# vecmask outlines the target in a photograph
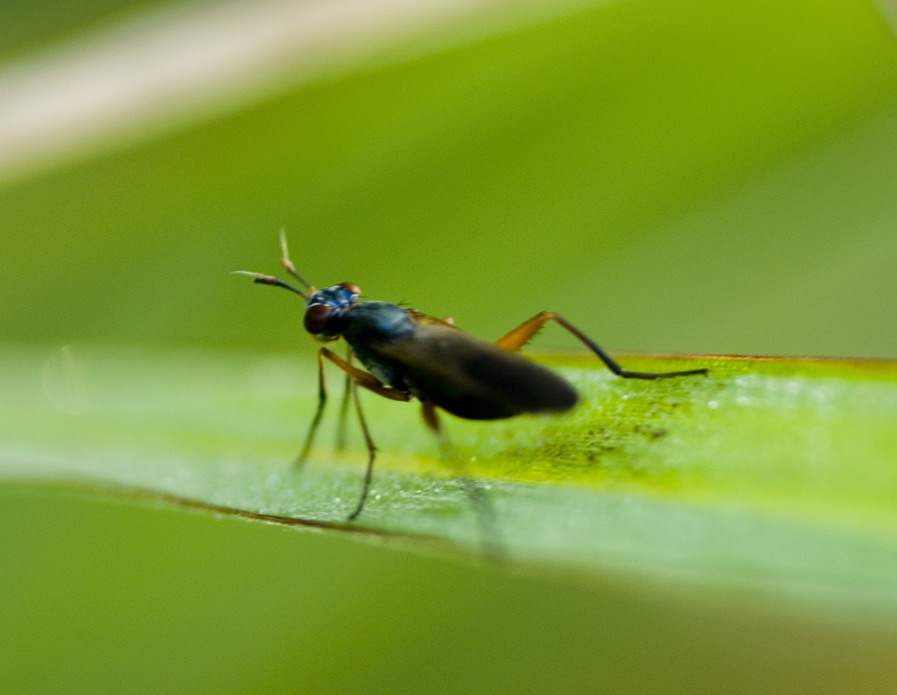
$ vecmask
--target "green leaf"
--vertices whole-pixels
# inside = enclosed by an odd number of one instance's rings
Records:
[[[480,558],[497,547],[508,562],[600,577],[611,573],[696,591],[707,589],[869,618],[897,616],[897,535],[897,466],[897,362],[622,355],[626,367],[655,371],[707,365],[711,375],[649,382],[615,378],[589,356],[555,356],[546,360],[579,388],[584,400],[570,415],[477,423],[452,418],[447,424],[453,452],[446,457],[420,422],[416,407],[371,396],[363,400],[379,452],[369,504],[357,522],[346,521],[360,494],[366,455],[359,440],[343,453],[334,451],[326,422],[309,466],[297,470],[292,463],[316,403],[314,361],[273,354],[70,346],[54,351],[8,346],[1,353],[0,465],[5,475],[100,487],[123,495],[158,496],[180,503],[263,519],[408,539]],[[475,478],[489,506],[473,505],[461,475]]]

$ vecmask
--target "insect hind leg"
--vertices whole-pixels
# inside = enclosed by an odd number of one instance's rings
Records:
[[[651,380],[664,378],[695,375],[705,375],[709,372],[706,368],[680,371],[654,373],[625,370],[597,344],[577,328],[561,316],[553,312],[544,311],[538,314],[518,326],[497,341],[498,346],[511,351],[517,350],[524,345],[549,321],[555,321],[590,349],[607,367],[615,375],[625,378],[647,379]]]

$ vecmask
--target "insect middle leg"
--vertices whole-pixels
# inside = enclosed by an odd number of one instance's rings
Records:
[[[358,517],[362,511],[370,491],[372,481],[373,467],[377,449],[370,434],[363,412],[358,394],[357,382],[353,381],[351,385],[351,390],[352,400],[354,401],[359,422],[368,452],[368,460],[364,480],[362,492],[356,507],[353,512],[349,515],[348,520],[353,521]]]
[[[324,346],[318,352],[319,398],[317,408],[310,427],[302,450],[296,460],[296,466],[304,465],[312,446],[322,418],[327,399],[327,392],[324,365],[324,358],[328,359],[345,372],[349,382],[355,383],[382,396],[395,400],[409,401],[412,396],[406,392],[384,386],[372,375],[351,365],[349,361],[343,359]]]
[[[351,394],[356,406],[356,410],[368,450],[368,461],[362,495],[356,508],[348,518],[353,521],[361,513],[369,492],[376,450],[365,421],[356,387],[362,387],[389,399],[407,401],[411,399],[411,393],[384,386],[372,375],[352,365],[325,347],[321,347],[318,354],[319,376],[319,402],[302,450],[297,460],[297,465],[301,465],[305,462],[313,444],[315,436],[321,421],[327,398],[326,382],[324,368],[324,358],[328,359],[346,373],[351,383]]]
[[[336,436],[336,451],[343,451],[347,448],[348,440],[347,424],[350,401],[351,400],[352,378],[347,372],[344,381],[343,392],[339,408]],[[347,346],[346,362],[351,365],[353,356],[351,348]]]
[[[692,375],[704,375],[708,373],[707,368],[691,370],[655,373],[630,371],[624,369],[599,346],[587,336],[561,316],[553,312],[541,312],[512,330],[496,342],[498,346],[512,351],[518,349],[528,342],[548,321],[554,320],[588,347],[614,374],[624,378],[649,379],[656,379]]]

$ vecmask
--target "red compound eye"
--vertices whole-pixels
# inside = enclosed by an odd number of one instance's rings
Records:
[[[332,308],[324,304],[317,304],[308,308],[305,314],[304,323],[306,330],[313,335],[318,335],[324,331],[332,315]]]
[[[349,282],[344,282],[339,285],[353,294],[357,296],[361,294],[360,288],[356,284]]]

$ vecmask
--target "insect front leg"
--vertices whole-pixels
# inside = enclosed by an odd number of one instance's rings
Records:
[[[302,456],[306,456],[310,448],[320,420],[326,398],[326,392],[324,376],[324,358],[328,359],[345,372],[349,380],[351,396],[355,404],[356,411],[368,451],[368,459],[363,489],[357,506],[349,517],[350,521],[355,520],[362,512],[370,490],[376,450],[365,419],[358,394],[358,387],[362,387],[384,397],[394,400],[408,401],[412,398],[411,393],[384,386],[372,375],[354,366],[323,346],[319,352],[320,386],[321,398]]]
[[[347,372],[344,381],[344,389],[340,405],[336,437],[336,449],[343,452],[347,447],[348,440],[347,433],[348,412],[351,398],[352,378]],[[351,365],[353,354],[350,346],[347,345],[347,351],[346,362]]]
[[[325,357],[345,372],[349,381],[390,399],[406,401],[411,400],[411,394],[384,386],[370,374],[352,365],[325,347],[321,347],[318,353],[319,381],[319,402],[302,450],[296,461],[297,466],[304,464],[309,454],[322,418],[327,398],[327,394],[324,364]]]
[[[318,368],[319,400],[317,408],[310,427],[303,447],[295,462],[296,467],[304,465],[313,444],[316,433],[321,421],[326,403],[327,395],[325,373],[323,360],[326,352],[330,352],[325,348],[320,349],[317,356]]]
[[[705,375],[709,372],[706,368],[702,369],[669,372],[653,373],[629,371],[624,369],[599,346],[587,336],[561,316],[553,312],[546,311],[538,314],[523,323],[498,340],[496,344],[500,347],[513,351],[518,349],[528,342],[541,328],[548,321],[554,320],[588,347],[614,374],[624,378],[651,379],[656,379],[692,375]]]

